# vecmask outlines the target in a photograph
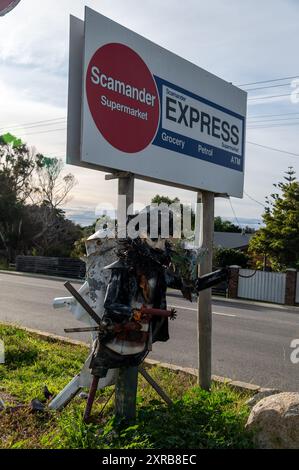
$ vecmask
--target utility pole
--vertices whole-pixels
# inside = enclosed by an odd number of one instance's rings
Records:
[[[138,378],[138,367],[123,367],[118,369],[115,390],[115,415],[117,420],[123,421],[127,424],[134,422],[136,415],[136,401]],[[126,214],[128,213],[128,209],[131,204],[133,204],[134,198],[134,175],[130,174],[118,174],[118,217],[120,216],[120,212],[126,210]],[[124,213],[121,218],[122,219],[119,236],[123,239],[126,235],[125,231],[126,229]],[[126,196],[125,202],[123,196]]]
[[[198,384],[205,390],[209,390],[211,385],[211,371],[212,349],[212,307],[211,288],[199,293],[198,300]],[[199,267],[199,275],[203,275],[212,271],[213,244],[214,222],[214,192],[203,191],[198,194],[197,202],[202,204],[201,218],[200,222],[201,242],[201,246],[208,251],[203,258]]]

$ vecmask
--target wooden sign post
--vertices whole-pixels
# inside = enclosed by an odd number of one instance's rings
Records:
[[[206,289],[199,293],[198,300],[198,383],[204,390],[209,390],[211,385],[211,370],[212,348],[212,308],[211,289]],[[203,191],[198,194],[198,202],[202,203],[201,219],[200,222],[201,242],[202,248],[207,249],[207,253],[201,262],[199,269],[199,275],[201,276],[212,271],[213,244],[214,222],[214,193]]]
[[[115,416],[118,421],[123,421],[127,424],[134,422],[136,415],[136,401],[138,378],[138,367],[125,367],[118,369],[118,371],[115,389]],[[118,208],[120,212],[122,203],[120,196],[126,196],[125,202],[126,214],[128,213],[128,209],[131,204],[133,204],[134,198],[134,175],[130,174],[119,174],[118,177],[118,197],[119,195]],[[121,230],[125,231],[126,227],[121,227]],[[121,236],[126,236],[124,232]]]

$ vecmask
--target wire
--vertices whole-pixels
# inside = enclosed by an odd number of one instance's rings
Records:
[[[261,123],[268,122],[283,121],[298,120],[299,118],[299,117],[289,117],[287,118],[279,118],[269,119],[255,120],[252,122],[249,123],[252,124],[252,125],[258,123],[263,122]]]
[[[299,112],[291,112],[293,113],[288,113],[274,114],[270,114],[258,115],[248,116],[247,119],[255,119],[265,117],[275,117],[280,116],[295,115],[299,114]]]
[[[248,127],[247,125],[247,129],[264,129],[276,127],[286,127],[299,125],[299,123],[293,122],[290,123],[284,123],[278,124],[280,123],[265,125],[267,124],[262,125],[252,126],[252,125]]]
[[[10,128],[16,128],[25,127],[37,124],[48,123],[59,120],[66,120],[66,116],[62,117],[45,120],[37,121],[21,124],[16,124],[8,126],[2,127],[1,126],[0,130]],[[242,84],[238,84],[235,86],[249,86],[253,85],[280,81],[285,80],[289,80],[297,78],[299,78],[299,74],[297,74],[297,75],[272,79],[253,82],[246,83]],[[281,84],[277,85],[270,85],[266,87],[262,87],[259,89],[264,88],[269,88],[279,86],[285,86],[288,84],[279,85]],[[249,91],[253,91],[252,87]],[[293,113],[296,114],[298,113]]]
[[[280,97],[285,97],[293,95],[291,94],[293,93],[289,93],[287,94],[273,95],[254,97],[256,98],[248,98],[248,101],[259,100],[266,99],[270,99]]]
[[[244,90],[249,92],[263,89],[266,89],[280,87],[290,86],[292,83],[293,82],[289,82],[285,84],[283,84],[271,85],[259,87],[245,89],[247,90]]]
[[[243,191],[246,196],[250,199],[263,207],[264,207],[264,203],[263,205],[262,203],[258,201],[254,198],[251,196],[244,190],[245,191]]]
[[[36,124],[31,126],[21,127],[22,126],[13,128],[12,127],[6,128],[2,128],[5,129],[9,129],[9,131],[18,132],[26,131],[29,129],[41,127],[47,127],[55,125],[60,125],[65,124],[68,122],[65,120],[57,120],[57,121],[46,124]]]
[[[257,271],[257,269],[255,269],[253,273],[247,276],[245,275],[241,275],[240,272],[238,273],[239,277],[244,278],[250,278],[255,276]]]
[[[238,84],[237,86],[246,86],[259,84],[264,83],[274,82],[279,81],[285,80],[298,78],[299,77],[298,73],[297,75],[288,77],[279,78],[268,80],[266,80],[254,82],[242,84]]]
[[[241,226],[241,225],[237,217],[234,209],[232,203],[230,196],[228,199],[233,213],[235,219],[239,227]]]
[[[67,129],[65,126],[64,128],[54,129],[52,129],[44,131],[34,132],[30,133],[26,133],[26,136],[30,135],[34,135],[46,133],[61,131],[65,131]]]
[[[270,150],[293,156],[295,156],[299,157],[299,154],[286,151],[285,151],[281,149],[276,148],[264,145],[249,141],[246,141],[246,143],[253,145]]]
[[[8,125],[4,127],[0,127],[0,131],[7,130],[7,129],[12,130],[20,129],[25,130],[30,128],[48,126],[57,124],[61,124],[64,122],[57,122],[60,121],[66,121],[66,116],[63,117],[50,119],[46,120],[36,121],[19,124]],[[273,117],[280,116],[295,115],[299,114],[299,113],[283,113],[279,114],[270,114],[260,115],[248,116],[248,119],[255,119],[261,117]],[[266,96],[262,96],[250,98],[247,100],[257,100],[274,98],[276,97],[289,96],[293,93],[289,94],[285,94]],[[255,82],[251,84],[258,83],[265,83],[269,81],[264,81],[262,82]],[[272,85],[275,86],[286,86],[285,85]],[[296,78],[294,77],[288,77],[291,78]],[[275,79],[278,80],[283,80],[281,79]],[[264,88],[269,88],[267,87],[261,87]],[[253,89],[249,90],[252,91]],[[271,80],[274,81],[276,80]]]
[[[50,123],[51,123],[55,121],[66,120],[66,117],[60,117],[62,118],[57,118],[48,120],[36,121],[34,122],[17,125],[11,125],[3,127],[0,128],[0,131],[4,129],[13,129],[18,128],[31,127],[36,125],[40,125],[44,123]],[[49,125],[51,124],[47,124]]]

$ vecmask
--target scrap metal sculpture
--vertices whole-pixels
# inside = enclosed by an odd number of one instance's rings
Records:
[[[87,281],[78,292],[68,283],[64,284],[73,296],[71,298],[55,299],[54,306],[68,305],[77,318],[89,323],[89,327],[68,329],[66,332],[91,331],[94,339],[91,352],[81,372],[50,404],[50,408],[61,409],[82,387],[91,387],[85,413],[85,421],[89,418],[96,391],[100,388],[115,383],[117,369],[124,367],[135,367],[140,365],[151,350],[156,341],[166,342],[169,338],[168,321],[177,317],[174,309],[167,310],[166,295],[168,287],[179,289],[185,298],[191,301],[193,295],[228,278],[228,269],[221,269],[201,277],[197,277],[197,267],[204,252],[199,249],[188,249],[181,240],[172,240],[143,238],[116,240],[108,237],[103,238],[103,233],[98,233],[87,240]],[[109,257],[112,263],[106,263]]]

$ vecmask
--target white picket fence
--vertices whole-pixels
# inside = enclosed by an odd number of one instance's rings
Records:
[[[251,299],[261,301],[283,304],[285,299],[286,275],[285,273],[258,271],[251,277],[241,277],[244,276],[249,276],[254,273],[254,270],[246,269],[239,269],[238,296],[240,298]],[[298,277],[297,280],[297,297],[299,297],[299,292]]]

